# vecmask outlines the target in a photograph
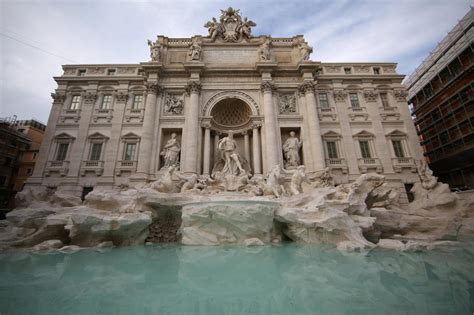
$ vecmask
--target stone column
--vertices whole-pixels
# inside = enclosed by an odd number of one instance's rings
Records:
[[[150,168],[153,144],[153,134],[155,122],[156,109],[157,105],[157,95],[161,92],[162,88],[155,82],[147,82],[147,93],[144,116],[144,122],[143,122],[141,139],[139,149],[137,169],[137,175],[141,177],[145,177],[150,174]]]
[[[185,150],[181,171],[188,173],[197,173],[198,138],[199,130],[199,98],[201,87],[200,83],[192,80],[188,85],[187,90],[190,97],[190,100],[185,109],[185,121],[183,133],[184,135],[182,148]]]
[[[204,136],[204,142],[203,163],[203,174],[205,175],[209,175],[210,173],[210,153],[211,147],[210,143],[211,139],[211,135],[210,124],[204,124],[205,131]]]
[[[250,163],[250,149],[249,136],[248,131],[247,131],[242,132],[242,133],[244,137],[244,156],[246,160]]]
[[[253,138],[253,146],[252,150],[253,156],[253,168],[254,174],[261,174],[261,164],[260,143],[260,139],[259,130],[258,130],[260,126],[259,124],[254,124],[252,125],[253,131],[252,130]]]
[[[279,131],[277,127],[277,122],[274,108],[273,99],[273,91],[275,88],[272,82],[268,81],[264,81],[261,86],[263,93],[263,107],[264,117],[265,139],[266,159],[267,173],[275,165],[280,165],[278,143]]]
[[[309,142],[311,149],[313,160],[313,166],[314,170],[321,170],[325,168],[325,162],[324,149],[321,134],[319,117],[318,113],[316,100],[314,92],[314,83],[311,81],[306,81],[298,88],[305,93],[307,120],[308,118],[308,128],[309,134],[305,137],[306,146]]]
[[[215,165],[218,161],[219,157],[218,145],[219,137],[220,133],[216,131],[215,130],[214,141],[214,163]]]

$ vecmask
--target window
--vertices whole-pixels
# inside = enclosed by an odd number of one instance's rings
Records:
[[[451,80],[452,76],[448,67],[446,67],[441,71],[439,75],[442,82],[445,83],[449,82]]]
[[[319,101],[321,109],[328,109],[330,108],[328,98],[327,93],[319,93]]]
[[[356,108],[360,107],[359,101],[357,93],[349,93],[350,103],[351,103],[351,107],[358,107]]]
[[[102,143],[92,143],[90,152],[90,156],[89,160],[93,161],[97,161],[101,159]]]
[[[405,157],[405,156],[401,140],[392,140],[392,143],[395,155],[397,158],[401,158]]]
[[[351,68],[344,68],[345,75],[346,74],[351,74]]]
[[[385,108],[391,107],[389,105],[388,99],[388,97],[387,93],[384,92],[380,93],[380,94],[382,105]]]
[[[369,141],[365,140],[359,140],[359,144],[361,152],[362,158],[371,158],[371,155]]]
[[[84,69],[80,69],[78,72],[78,76],[85,76],[86,72],[86,70]]]
[[[12,165],[12,160],[13,162],[12,158],[8,157],[6,157],[4,161],[4,166],[6,166],[11,167]]]
[[[110,109],[112,100],[112,95],[104,95],[103,98],[102,103],[100,109]]]
[[[59,143],[57,148],[56,157],[56,161],[62,161],[66,160],[67,153],[68,149],[69,143]]]
[[[333,159],[337,159],[338,157],[337,146],[335,141],[327,141],[326,144],[328,156],[328,158]]]
[[[141,109],[143,104],[143,95],[134,95],[132,107],[132,109]]]
[[[459,74],[461,66],[459,61],[456,56],[456,58],[449,64],[449,67],[451,71],[451,72],[455,77],[458,73]]]
[[[26,173],[27,175],[31,175],[32,173],[32,169],[31,168],[27,168]]]
[[[376,67],[373,68],[373,72],[375,75],[379,75],[380,73],[380,68]]]
[[[33,153],[32,159],[35,160],[37,156],[37,153]]]
[[[135,159],[136,143],[126,143],[125,145],[124,156],[123,160],[128,161],[132,161]]]
[[[107,75],[110,76],[116,75],[115,74],[116,70],[114,69],[108,69],[107,71]]]
[[[72,101],[70,107],[71,110],[78,110],[80,106],[81,98],[81,96],[79,95],[75,95],[72,97]]]
[[[432,85],[428,84],[424,87],[423,91],[426,98],[426,99],[432,96],[433,95],[433,91],[431,86]]]

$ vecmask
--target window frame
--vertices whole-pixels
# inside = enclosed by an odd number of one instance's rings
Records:
[[[352,109],[353,108],[360,108],[360,102],[359,97],[357,92],[350,92],[349,95],[349,101]],[[355,99],[352,98],[352,96],[355,96]],[[355,101],[356,101],[356,103],[352,102]],[[355,105],[357,106],[354,106]]]
[[[78,94],[74,94],[76,95],[72,95],[71,102],[69,106],[69,110],[79,110],[81,108],[82,96]]]
[[[103,110],[107,110],[111,109],[112,106],[113,96],[112,94],[104,94],[102,98],[102,100],[99,109]],[[107,106],[104,106],[105,105]]]
[[[318,95],[318,99],[320,108],[323,109],[330,109],[331,107],[329,101],[328,93],[326,92],[319,92]],[[322,98],[323,95],[325,98],[325,100],[323,99]]]
[[[133,110],[143,109],[144,97],[144,95],[142,94],[134,94],[133,97],[131,107],[132,111]],[[137,98],[141,99],[140,100],[140,102],[137,102]],[[141,106],[136,106],[137,103]]]

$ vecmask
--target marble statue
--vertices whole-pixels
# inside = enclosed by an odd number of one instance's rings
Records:
[[[179,179],[184,180],[181,187],[180,191],[181,193],[190,192],[197,192],[201,190],[207,186],[201,181],[199,179],[198,175],[194,174],[192,174],[188,176],[184,176],[179,173],[176,173],[176,175]]]
[[[301,61],[305,61],[309,60],[310,55],[313,51],[313,48],[307,44],[304,40],[305,39],[301,39],[299,47],[301,57]]]
[[[194,38],[190,48],[189,56],[191,57],[191,61],[199,61],[201,60],[202,46],[202,45],[199,39],[198,38]]]
[[[165,167],[165,171],[159,179],[151,184],[151,188],[159,192],[168,193],[173,193],[178,192],[177,186],[175,182],[173,180],[174,171],[176,170],[176,166],[172,165],[166,168]]]
[[[153,42],[150,40],[148,40],[148,44],[150,48],[150,61],[155,62],[159,62],[160,60],[160,54],[159,49],[160,51],[160,45],[158,41]]]
[[[223,138],[218,141],[218,149],[221,153],[224,160],[224,165],[221,171],[222,173],[235,175],[242,174],[246,173],[242,166],[240,160],[242,159],[237,151],[237,146],[235,140],[233,140],[233,133],[231,130],[228,134],[228,136]]]
[[[260,45],[259,51],[260,61],[271,61],[271,55],[270,50],[271,40],[268,38],[266,38],[261,46]]]
[[[418,173],[421,181],[422,187],[427,190],[431,190],[437,185],[438,181],[437,182],[437,177],[433,176],[433,172],[429,167],[426,162],[426,161],[422,160],[416,164]]]
[[[219,33],[220,31],[221,26],[220,25],[217,21],[215,17],[213,17],[212,20],[207,22],[204,26],[204,27],[208,28],[209,35],[212,41],[213,40],[214,40]]]
[[[303,193],[302,185],[304,181],[305,182],[309,184],[310,184],[310,182],[306,175],[305,171],[305,167],[304,165],[300,165],[294,170],[290,171],[286,170],[281,170],[285,173],[288,174],[292,174],[290,185],[289,184],[290,189],[290,193],[293,195],[297,195]]]
[[[256,23],[246,18],[242,19],[240,15],[240,10],[236,10],[230,7],[225,10],[221,10],[221,14],[219,22],[214,17],[203,26],[209,29],[208,30],[211,41],[213,41],[218,37],[227,42],[235,42],[243,38],[251,38],[251,28],[257,25]]]
[[[289,169],[294,168],[300,165],[301,163],[299,152],[302,145],[302,140],[300,140],[296,137],[296,133],[292,130],[289,134],[290,136],[285,142],[283,146],[284,155],[285,159],[285,168]]]
[[[161,169],[166,168],[173,166],[177,167],[179,164],[179,154],[181,149],[180,144],[177,139],[177,137],[176,133],[172,133],[170,138],[165,145],[160,155],[163,156],[164,161],[164,165]]]
[[[272,195],[278,198],[284,193],[286,192],[282,184],[281,185],[282,180],[281,171],[280,165],[274,165],[267,176],[266,181],[263,188],[263,196]]]
[[[333,177],[331,173],[331,169],[327,166],[326,168],[317,172],[310,179],[313,184],[312,187],[314,188],[331,187],[334,185],[334,181]]]

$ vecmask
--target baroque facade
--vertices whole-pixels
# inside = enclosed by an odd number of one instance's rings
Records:
[[[244,172],[266,175],[274,165],[292,169],[303,163],[309,176],[329,167],[337,183],[349,183],[365,172],[375,172],[385,175],[388,184],[401,190],[401,202],[406,202],[405,189],[419,180],[414,162],[423,159],[406,101],[407,91],[400,83],[405,76],[396,73],[396,63],[325,63],[309,60],[312,49],[301,35],[285,38],[251,35],[251,29],[257,24],[241,16],[239,10],[222,10],[220,18],[207,22],[208,36],[195,36],[191,38],[170,38],[158,35],[156,41],[149,41],[150,61],[134,64],[66,65],[62,76],[55,77],[58,87],[52,95],[53,103],[43,143],[30,184],[54,187],[79,196],[92,189],[140,185],[160,178],[170,164],[182,173],[211,176],[216,172]]]

